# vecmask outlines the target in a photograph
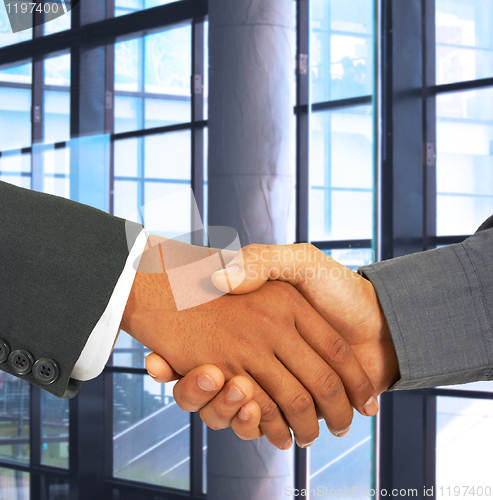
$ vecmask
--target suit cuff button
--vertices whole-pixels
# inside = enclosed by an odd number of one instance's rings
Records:
[[[8,358],[9,364],[12,369],[16,375],[24,375],[28,374],[31,370],[34,363],[32,355],[28,351],[22,350],[16,350],[11,353]]]
[[[59,369],[57,363],[50,359],[46,358],[41,358],[35,362],[33,368],[33,375],[37,382],[44,385],[48,385],[54,382],[58,379]]]
[[[10,353],[10,348],[6,341],[0,338],[0,363],[2,363],[6,361],[7,360]]]

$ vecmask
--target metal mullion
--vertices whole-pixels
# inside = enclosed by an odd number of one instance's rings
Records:
[[[309,0],[297,0],[296,13],[297,56],[296,87],[296,106],[299,110],[296,114],[296,242],[305,242],[309,240],[309,118],[310,91],[309,66],[310,9]],[[295,446],[294,453],[294,485],[297,490],[306,489],[308,485],[308,461],[307,450]],[[299,109],[300,106],[306,106],[306,110]]]
[[[342,240],[312,241],[311,244],[322,250],[354,249],[368,248],[371,249],[372,247],[372,239],[359,239],[357,240]]]
[[[192,23],[192,57],[190,86],[191,96],[191,187],[199,213],[197,217],[201,220],[196,220],[197,215],[192,202],[192,218],[191,222],[192,236],[192,244],[199,245],[204,245],[202,232],[196,230],[202,226],[204,211],[204,132],[202,127],[196,126],[196,122],[202,122],[204,118],[204,94],[203,90],[204,74],[204,19],[195,19]],[[192,497],[196,497],[202,494],[203,488],[203,424],[199,413],[191,413],[190,418],[190,492]]]
[[[296,114],[296,240],[300,242],[309,240],[309,229],[308,225],[309,211],[309,111],[308,107],[310,103],[309,58],[309,32],[310,28],[309,15],[309,0],[297,0],[297,68],[296,91],[296,106],[299,110]],[[303,71],[302,72],[301,56],[306,57]],[[306,110],[302,110],[299,106],[306,106]]]
[[[41,479],[39,474],[33,472],[34,467],[39,469],[41,462],[41,397],[40,388],[30,384],[30,470],[31,474],[30,487],[30,496],[31,500],[36,500],[40,499],[41,487]]]
[[[32,142],[33,146],[31,156],[31,189],[38,191],[43,191],[43,153],[37,150],[35,145],[43,143],[44,137],[44,113],[43,98],[44,92],[43,88],[44,82],[44,60],[34,60],[32,64],[32,97],[31,112]]]
[[[437,223],[437,180],[436,157],[436,96],[428,90],[435,85],[436,77],[436,51],[435,0],[422,0],[423,45],[422,50],[423,92],[423,178],[424,188],[423,227],[424,245],[425,249],[431,248],[430,239],[436,237]]]
[[[433,85],[430,89],[431,93],[438,94],[454,92],[473,90],[484,88],[491,87],[493,86],[493,77],[484,78],[475,80],[470,80],[446,84]]]
[[[170,125],[145,129],[126,132],[117,133],[112,135],[111,140],[115,141],[118,140],[122,140],[132,138],[143,137],[153,135],[179,131],[188,130],[192,128],[192,123],[180,123],[175,125]],[[196,128],[200,127],[203,128],[207,126],[207,121],[204,120],[199,122],[195,122],[193,125]]]
[[[5,64],[25,60],[70,48],[89,41],[94,45],[102,45],[115,42],[119,37],[136,37],[171,26],[182,25],[190,21],[194,18],[202,17],[207,15],[207,0],[181,0],[128,15],[99,21],[80,27],[80,7],[71,10],[72,22],[72,29],[56,33],[0,48],[0,60]]]

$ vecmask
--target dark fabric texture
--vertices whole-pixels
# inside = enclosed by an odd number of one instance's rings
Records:
[[[11,350],[23,349],[31,353],[34,359],[49,358],[59,364],[60,376],[52,385],[39,385],[32,373],[20,377],[60,397],[74,397],[82,383],[69,378],[89,336],[105,309],[124,266],[129,253],[125,228],[125,221],[90,207],[61,198],[31,191],[0,182],[0,337],[8,343]],[[132,226],[132,239],[133,243],[143,226],[136,224]],[[0,364],[2,370],[14,374],[7,362]]]
[[[398,357],[401,378],[390,390],[414,389],[489,380],[493,379],[493,216],[480,227],[478,232],[461,243],[376,263],[361,268],[358,272],[371,281],[376,291],[389,326]]]

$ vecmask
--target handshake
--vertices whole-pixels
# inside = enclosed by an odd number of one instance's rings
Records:
[[[253,245],[246,247],[223,268],[212,275],[213,286],[226,294],[210,302],[177,312],[167,272],[153,273],[138,270],[120,327],[153,351],[146,360],[146,368],[159,383],[179,379],[174,388],[175,401],[186,411],[200,411],[203,421],[214,430],[231,426],[241,439],[254,439],[263,435],[276,447],[286,450],[292,446],[291,428],[298,446],[307,447],[315,441],[319,432],[318,418],[324,418],[330,432],[341,437],[349,432],[354,408],[363,415],[374,416],[379,410],[377,396],[394,384],[400,377],[397,356],[386,320],[371,282],[332,259],[309,243],[283,246]]]

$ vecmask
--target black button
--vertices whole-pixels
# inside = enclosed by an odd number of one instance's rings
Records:
[[[2,363],[6,361],[10,352],[10,349],[8,344],[2,339],[0,339],[0,363]]]
[[[34,362],[32,357],[30,353],[24,350],[15,350],[10,354],[8,359],[9,363],[15,374],[20,375],[24,375],[28,374],[31,370]]]
[[[41,358],[35,362],[33,368],[33,374],[36,380],[40,383],[46,385],[53,383],[58,378],[59,370],[58,366],[55,362],[50,359],[46,358]]]

